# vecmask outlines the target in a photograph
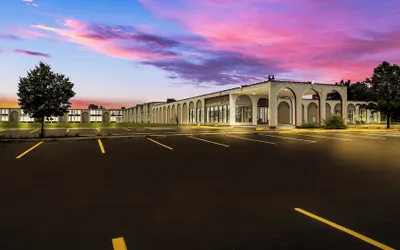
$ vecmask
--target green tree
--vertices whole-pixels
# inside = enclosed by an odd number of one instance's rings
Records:
[[[72,90],[74,85],[69,78],[61,74],[55,73],[52,71],[50,65],[41,62],[32,70],[28,71],[26,77],[20,77],[18,87],[18,101],[19,105],[25,113],[34,118],[39,119],[42,123],[40,136],[44,138],[44,125],[45,117],[56,116],[61,116],[71,107],[70,98],[75,97],[75,92]]]
[[[89,104],[88,109],[99,109],[98,105],[93,104]]]
[[[390,124],[391,118],[394,114],[400,107],[400,67],[395,64],[391,65],[389,62],[384,61],[375,68],[372,77],[366,79],[366,82],[371,84],[371,89],[374,94],[375,104],[374,109],[381,112],[386,115],[387,128],[390,128]]]

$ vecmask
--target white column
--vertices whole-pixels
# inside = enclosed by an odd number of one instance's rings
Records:
[[[277,90],[270,85],[269,88],[268,109],[268,118],[269,122],[268,124],[269,128],[276,128],[277,126]]]
[[[320,115],[320,125],[323,125],[325,120],[326,120],[326,101],[323,97],[320,101],[319,106],[320,104],[319,108],[320,112],[319,117]],[[324,96],[326,95],[322,95],[320,96]]]
[[[259,97],[254,96],[253,95],[251,99],[252,101],[252,125],[257,125],[257,108],[258,110],[257,106]]]
[[[379,123],[383,122],[381,120],[381,112],[379,111],[377,111],[377,122]]]
[[[347,96],[346,95],[346,100],[342,100],[342,118],[344,119],[344,123],[347,124],[348,122],[348,116],[347,112],[348,108]]]
[[[306,123],[310,122],[308,120],[308,104],[307,103],[303,103],[304,107],[304,115],[303,113],[304,117],[304,122]]]
[[[296,100],[292,102],[295,102],[295,109],[294,116],[296,120],[295,121],[295,126],[297,127],[301,126],[302,122],[301,112],[302,98],[302,93],[296,93]]]
[[[229,115],[229,125],[235,125],[236,115],[235,109],[236,103],[235,105],[236,101],[237,95],[230,94],[229,97],[230,114]]]
[[[367,109],[366,111],[367,115],[366,122],[369,123],[371,122],[370,118],[371,114],[371,111]]]

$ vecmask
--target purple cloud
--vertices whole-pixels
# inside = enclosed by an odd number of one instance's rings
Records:
[[[9,34],[0,34],[0,39],[13,40],[21,40],[21,38],[15,35]]]
[[[14,53],[21,54],[23,54],[31,56],[42,57],[50,58],[52,57],[48,54],[37,52],[36,52],[25,50],[16,49],[15,51],[14,49]]]

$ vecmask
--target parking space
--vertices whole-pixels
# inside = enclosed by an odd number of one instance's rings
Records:
[[[18,245],[0,242],[0,249],[19,249],[29,242],[31,249],[50,249],[56,244],[59,250],[75,249],[113,249],[113,245],[122,246],[121,236],[128,249],[142,249],[146,250],[167,249],[189,250],[206,249],[218,250],[225,249],[377,249],[373,244],[294,209],[299,208],[387,246],[399,247],[398,233],[400,221],[399,211],[400,175],[398,158],[400,138],[377,135],[335,134],[282,134],[261,132],[250,134],[196,134],[180,136],[155,136],[120,139],[102,139],[43,142],[18,160],[17,156],[39,143],[0,143],[0,156],[4,164],[0,164],[0,190],[4,190],[0,210],[0,226],[14,242],[23,242]],[[47,248],[42,242],[52,243]]]

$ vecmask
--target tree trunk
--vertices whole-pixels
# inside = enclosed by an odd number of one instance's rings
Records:
[[[41,131],[40,136],[42,139],[44,136],[44,121],[45,117],[43,116],[42,117]]]
[[[386,119],[387,118],[386,120],[387,124],[387,129],[391,128],[390,127],[390,116],[388,112],[387,115]]]

